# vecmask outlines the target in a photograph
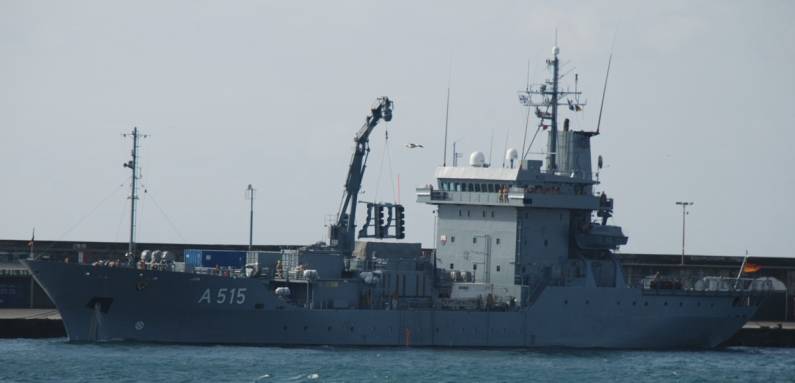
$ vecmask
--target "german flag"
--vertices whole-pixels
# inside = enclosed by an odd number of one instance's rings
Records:
[[[750,263],[746,263],[744,267],[743,268],[743,272],[746,273],[753,273],[757,272],[761,270],[761,266],[757,264]]]

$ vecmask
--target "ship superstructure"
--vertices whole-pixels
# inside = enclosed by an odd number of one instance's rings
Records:
[[[568,92],[560,86],[558,47],[549,61],[552,79],[520,93],[521,103],[532,109],[549,134],[545,163],[525,158],[528,150],[507,150],[505,167],[491,167],[482,153],[473,153],[467,166],[443,166],[435,170],[435,184],[417,188],[417,200],[437,207],[436,250],[424,251],[419,244],[380,242],[376,239],[405,237],[403,205],[368,201],[366,218],[357,232],[356,217],[357,199],[369,152],[368,137],[379,121],[391,119],[393,102],[385,97],[377,100],[357,135],[339,212],[329,231],[330,243],[274,252],[248,252],[244,267],[224,267],[197,251],[197,262],[177,263],[172,256],[144,251],[139,258],[130,253],[130,262],[91,265],[30,260],[26,264],[61,312],[70,341],[126,340],[180,343],[409,346],[659,348],[714,347],[727,339],[751,317],[764,294],[752,280],[710,278],[708,288],[685,290],[675,283],[655,276],[646,286],[627,286],[620,265],[613,252],[628,241],[620,227],[609,224],[614,202],[604,193],[594,193],[589,140],[598,133],[573,129],[565,118],[559,130],[558,106],[580,109],[579,91]],[[355,242],[355,234],[376,241]]]
[[[529,148],[521,155],[514,149],[508,149],[503,167],[492,167],[481,152],[472,153],[468,167],[441,167],[436,170],[437,185],[418,189],[418,201],[436,205],[438,217],[437,259],[440,267],[450,270],[453,280],[479,284],[492,290],[497,301],[518,301],[525,306],[547,286],[583,286],[624,287],[620,265],[611,252],[628,242],[620,227],[606,224],[613,212],[613,200],[603,193],[594,194],[591,167],[590,139],[599,133],[571,130],[569,120],[565,118],[562,131],[558,129],[559,106],[567,106],[573,111],[581,111],[580,92],[562,90],[560,84],[558,47],[553,47],[553,58],[547,61],[552,78],[520,92],[520,100],[527,108],[534,108],[541,127],[549,130],[545,169],[541,161],[525,159]]]

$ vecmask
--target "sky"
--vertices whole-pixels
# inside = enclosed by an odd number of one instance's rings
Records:
[[[795,151],[795,70],[795,3],[788,1],[492,1],[69,1],[5,0],[0,9],[0,239],[29,239],[35,226],[37,240],[127,241],[129,171],[121,166],[130,156],[130,140],[121,135],[136,126],[149,136],[141,141],[142,188],[138,241],[245,244],[248,240],[247,184],[255,186],[255,240],[256,244],[304,244],[322,240],[327,218],[337,212],[355,135],[376,97],[387,96],[395,100],[394,120],[375,129],[361,200],[401,201],[407,208],[407,240],[433,246],[433,207],[416,203],[415,187],[433,182],[434,168],[442,163],[446,92],[450,86],[449,138],[465,156],[478,149],[499,166],[507,147],[521,148],[525,113],[516,96],[526,83],[543,81],[557,30],[562,62],[578,77],[588,105],[572,119],[574,129],[594,130],[608,56],[614,52],[600,135],[593,140],[593,155],[605,157],[599,188],[615,199],[614,222],[631,238],[622,252],[680,253],[683,213],[675,201],[694,201],[687,219],[687,253],[698,254],[795,257]],[[532,149],[540,152],[547,137],[539,137]],[[422,143],[423,149],[407,149],[406,143]]]

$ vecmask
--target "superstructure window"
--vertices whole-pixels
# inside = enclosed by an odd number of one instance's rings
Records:
[[[468,191],[467,189],[467,191],[472,192],[474,191],[474,185],[472,183],[468,183],[467,186]]]
[[[488,192],[491,193],[495,192],[494,185],[495,184],[488,184]]]
[[[476,192],[480,192],[481,190],[481,185],[479,184],[474,184],[474,191]]]
[[[487,190],[487,185],[485,184],[481,184],[481,190],[482,192],[486,192]]]
[[[477,244],[477,237],[473,237],[472,243],[475,244]]]
[[[453,243],[455,242],[455,236],[451,236],[450,242]]]
[[[499,245],[500,245],[500,238],[496,238],[496,244]]]

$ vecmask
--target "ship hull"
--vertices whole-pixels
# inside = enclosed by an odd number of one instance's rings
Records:
[[[289,304],[274,294],[264,280],[121,268],[112,268],[41,261],[26,261],[33,276],[51,298],[60,312],[70,341],[131,341],[204,344],[485,347],[555,347],[645,349],[712,348],[729,339],[755,313],[756,305],[737,304],[751,297],[726,293],[652,292],[630,288],[547,287],[531,307],[515,311],[328,309],[310,309]]]

